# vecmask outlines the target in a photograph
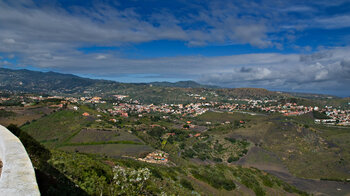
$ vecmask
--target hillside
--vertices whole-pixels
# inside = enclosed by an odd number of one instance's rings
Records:
[[[193,81],[181,81],[177,82],[173,82],[175,83],[167,82],[155,82],[149,83],[155,86],[170,87],[190,88],[218,88],[220,87],[209,85],[203,85]]]
[[[186,103],[196,101],[195,97],[190,94],[204,97],[208,100],[216,101],[225,100],[229,98],[280,98],[287,95],[276,92],[269,91],[265,89],[253,88],[221,89],[214,86],[202,85],[192,81],[180,81],[175,83],[165,82],[141,83],[121,83],[113,81],[103,80],[96,80],[77,76],[70,74],[64,74],[53,72],[42,72],[26,70],[16,70],[0,68],[0,86],[3,91],[5,90],[15,92],[34,93],[38,93],[54,95],[85,96],[92,96],[96,95],[104,97],[110,97],[115,94],[122,94],[129,95],[130,98],[139,100],[145,103]]]
[[[122,191],[115,184],[119,179],[112,178],[120,170],[119,174],[131,172],[129,178],[133,178],[132,173],[139,173],[143,170],[150,170],[142,187],[133,185],[131,181],[125,181],[130,192],[142,190],[144,195],[255,195],[308,195],[304,192],[299,190],[276,177],[258,169],[231,164],[229,156],[242,157],[248,150],[249,143],[238,138],[227,139],[221,131],[236,130],[233,126],[219,126],[203,134],[204,138],[186,137],[189,131],[194,134],[194,131],[175,128],[174,126],[179,119],[172,119],[175,121],[160,120],[151,115],[147,115],[140,118],[135,116],[128,119],[118,118],[120,125],[109,122],[110,116],[80,104],[79,111],[65,110],[58,111],[21,127],[26,138],[30,138],[35,145],[35,151],[31,143],[26,146],[30,154],[39,177],[38,182],[43,195],[56,195],[50,191],[61,192],[74,191],[78,194],[99,195],[114,195],[113,190]],[[143,157],[154,149],[163,150],[169,153],[169,163],[165,165],[136,161],[133,157]],[[233,121],[242,118],[251,118],[246,115],[233,115],[221,114],[216,118],[214,112],[194,120],[199,123],[215,118],[219,120],[229,120]],[[45,181],[56,176],[61,176],[60,186],[54,187]],[[164,135],[174,131],[177,134],[165,139]],[[42,158],[36,149],[47,153]],[[83,111],[92,114],[88,117],[82,116]],[[102,121],[95,121],[99,114]],[[156,124],[160,126],[149,128]],[[124,195],[134,195],[129,192]],[[75,184],[76,189],[70,184]],[[56,179],[51,179],[54,183]]]
[[[101,81],[91,80],[93,79],[82,78],[74,75],[68,74],[62,74],[54,72],[41,72],[25,70],[15,70],[0,68],[0,85],[2,89],[16,91],[44,93],[44,92],[59,93],[70,93],[75,92],[80,90],[84,87],[88,87]]]

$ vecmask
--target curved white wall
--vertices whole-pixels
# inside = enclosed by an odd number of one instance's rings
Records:
[[[0,125],[0,159],[3,163],[3,166],[0,178],[0,195],[13,196],[20,196],[24,195],[29,196],[39,196],[40,194],[36,180],[34,169],[31,162],[29,157],[24,147],[18,138],[14,135],[7,129]]]

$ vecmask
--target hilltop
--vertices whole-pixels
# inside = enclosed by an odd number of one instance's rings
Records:
[[[232,98],[262,98],[266,97],[273,98],[279,98],[287,96],[278,92],[269,91],[265,89],[253,88],[247,88],[225,89],[214,86],[200,84],[193,81],[181,81],[173,83],[169,82],[135,83],[123,83],[107,80],[93,79],[85,78],[70,74],[65,74],[53,72],[43,72],[27,70],[23,69],[19,70],[0,68],[0,85],[2,89],[13,92],[34,93],[40,93],[54,95],[90,96],[96,95],[106,97],[116,94],[126,94],[135,99],[148,103],[184,103],[193,101],[199,95],[207,99],[215,101]]]
[[[190,88],[219,88],[218,86],[206,85],[200,84],[194,81],[180,81],[172,83],[173,82],[169,82],[163,81],[165,82],[155,82],[149,83],[155,86],[170,87]]]

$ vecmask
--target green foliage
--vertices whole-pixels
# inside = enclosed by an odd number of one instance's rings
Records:
[[[76,112],[68,110],[62,110],[49,115],[45,117],[41,118],[36,121],[22,127],[22,129],[46,146],[51,147],[56,147],[63,144],[70,139],[80,132],[81,129],[92,122],[82,116],[80,112]]]
[[[227,161],[228,163],[232,163],[232,162],[240,160],[239,159],[239,157],[231,156],[230,156]]]
[[[214,159],[213,157],[213,161],[218,162],[222,162],[222,159],[220,158],[215,157]]]
[[[154,137],[155,137],[159,138],[163,135],[164,131],[161,127],[157,127],[157,126],[153,128],[148,132],[149,134],[150,135]]]
[[[11,117],[16,115],[16,113],[9,111],[5,111],[7,110],[0,109],[0,116],[1,118],[6,117],[4,118],[9,117]]]
[[[50,158],[51,154],[49,150],[48,150],[27,133],[23,131],[15,125],[11,124],[7,128],[15,135],[20,139],[22,143],[25,147],[33,163],[34,164],[40,167],[42,165],[40,164],[45,164],[48,159]]]
[[[91,145],[95,145],[112,144],[127,144],[142,145],[142,143],[131,141],[104,141],[106,142],[101,141],[99,142],[92,142],[76,143],[67,143],[63,145],[66,146],[78,146]]]
[[[114,175],[111,186],[111,195],[147,195],[149,194],[146,188],[151,174],[150,170],[147,168],[141,168],[136,170],[134,169],[121,167],[119,166],[115,166],[113,170],[114,174]]]
[[[253,190],[257,196],[263,196],[266,194],[259,182],[256,178],[254,174],[247,169],[241,168],[240,167],[232,171],[234,176],[239,176],[241,183],[245,185],[247,187]]]
[[[313,117],[316,119],[328,119],[331,117],[329,117],[324,113],[316,111],[313,111]]]
[[[224,138],[234,144],[236,141],[236,139],[234,138],[228,137]]]
[[[180,181],[180,184],[184,187],[190,190],[194,190],[194,189],[190,181],[187,180],[182,178]]]
[[[102,193],[106,193],[108,190],[108,183],[113,179],[112,169],[106,165],[85,155],[82,155],[78,153],[68,153],[60,151],[55,150],[52,157],[49,162],[56,168],[61,171],[90,195],[98,195]]]
[[[259,177],[261,178],[264,185],[268,187],[273,187],[274,183],[268,175],[260,175]]]
[[[191,170],[192,175],[196,178],[205,182],[206,182],[215,188],[220,189],[224,189],[230,191],[230,190],[234,190],[236,187],[235,183],[231,180],[226,178],[224,174],[220,172],[208,167],[206,171],[201,172],[197,170]]]

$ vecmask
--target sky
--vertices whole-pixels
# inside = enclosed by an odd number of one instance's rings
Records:
[[[350,97],[350,0],[257,0],[253,1],[243,0],[228,1],[224,0],[204,0],[198,1],[174,0],[170,1],[156,0],[103,1],[99,0],[0,0],[0,67],[44,71],[55,71],[63,73],[70,73],[86,77],[107,79],[122,82],[138,82],[195,80],[200,83],[232,88],[243,87],[251,87],[266,88],[270,90],[319,93]]]

